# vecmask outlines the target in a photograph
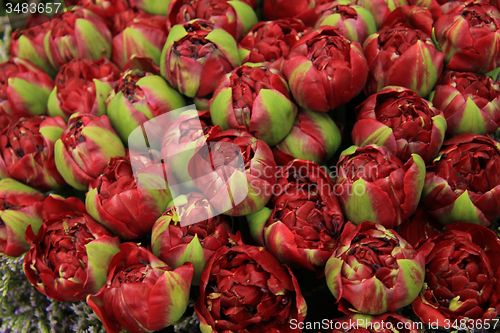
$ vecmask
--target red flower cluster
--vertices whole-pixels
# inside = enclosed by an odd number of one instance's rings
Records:
[[[305,325],[317,319],[308,309],[324,308],[323,328],[330,332],[391,332],[390,324],[402,332],[416,333],[411,318],[443,327],[465,322],[484,328],[500,315],[500,239],[496,234],[500,212],[500,85],[496,77],[500,67],[500,13],[497,1],[385,0],[355,0],[350,3],[306,0],[82,0],[66,2],[65,11],[55,16],[31,15],[24,28],[14,32],[8,53],[13,57],[0,64],[0,254],[11,256],[24,256],[24,272],[37,291],[59,302],[86,302],[109,332],[160,332],[187,316],[197,316],[201,333],[304,332],[318,328]]]

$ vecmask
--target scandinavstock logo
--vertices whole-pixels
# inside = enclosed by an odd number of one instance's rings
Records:
[[[204,133],[204,125],[194,104],[186,107],[172,111],[152,119],[133,130],[128,139],[129,151],[132,167],[138,186],[147,189],[169,189],[173,199],[170,205],[174,206],[179,216],[181,226],[190,225],[221,214],[233,208],[247,198],[249,185],[246,179],[243,157],[239,146],[229,143],[222,146],[216,142],[207,142]],[[211,204],[213,210],[206,210],[206,214],[189,214],[189,219],[183,218],[185,214],[181,214],[183,208],[191,197],[196,197],[197,202],[207,202]],[[164,182],[150,181],[144,181],[143,171],[149,165],[162,164]],[[224,149],[224,159],[213,159],[211,151],[215,149],[219,150]],[[192,169],[196,169],[196,178],[191,177]],[[182,137],[189,138],[184,141]]]

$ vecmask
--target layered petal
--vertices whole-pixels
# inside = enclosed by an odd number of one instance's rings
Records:
[[[107,229],[100,225],[87,214],[84,204],[79,199],[73,198],[64,199],[56,196],[50,196],[43,202],[42,213],[43,223],[36,235],[30,226],[26,232],[26,238],[30,244],[30,248],[24,262],[24,269],[29,281],[43,294],[60,302],[67,301],[74,302],[84,300],[90,294],[96,293],[106,281],[108,267],[113,256],[118,252],[119,239],[111,234]]]
[[[374,315],[378,315],[387,312],[394,312],[412,302],[418,295],[424,283],[425,267],[425,256],[416,252],[409,244],[394,231],[377,224],[368,222],[363,222],[354,229],[350,226],[344,230],[340,238],[338,247],[326,264],[325,272],[329,289],[338,301],[340,310],[347,314],[353,314],[357,312]]]

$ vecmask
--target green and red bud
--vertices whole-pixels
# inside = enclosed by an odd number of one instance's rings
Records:
[[[185,196],[177,197],[169,206],[165,213],[156,221],[152,229],[151,244],[153,254],[175,269],[188,261],[194,266],[193,285],[199,284],[201,274],[211,256],[222,246],[228,244],[231,227],[227,217],[217,214],[205,196],[198,192],[193,192]]]
[[[433,30],[433,38],[436,45],[445,55],[446,67],[451,70],[480,73],[483,74],[493,70],[500,66],[500,10],[492,4],[485,2],[473,1],[470,1],[459,4],[436,20]]]
[[[237,44],[233,37],[226,31],[215,27],[215,24],[205,20],[198,19],[190,22],[173,26],[169,34],[161,56],[160,64],[161,74],[173,87],[189,98],[207,98],[214,92],[218,82],[226,73],[241,65],[240,57]]]
[[[312,161],[321,164],[328,162],[333,156],[340,146],[342,137],[339,128],[328,114],[323,112],[317,112],[305,109],[300,109],[298,113],[293,127],[286,137],[273,148],[273,154],[278,165],[284,165],[295,159],[300,159]]]
[[[37,115],[45,114],[50,93],[54,85],[52,79],[40,68],[34,65],[27,60],[19,58],[12,58],[0,65],[0,105],[3,111],[14,121],[22,117],[31,117]]]
[[[328,287],[339,304],[339,310],[347,314],[363,313],[373,315],[378,315],[388,312],[394,312],[412,303],[420,292],[424,283],[425,271],[425,256],[417,252],[413,247],[394,231],[375,223],[363,222],[357,226],[351,223],[346,225],[339,240],[338,246],[326,264],[325,273]]]
[[[345,37],[337,27],[323,26],[315,29],[305,35],[292,49],[283,66],[283,70],[286,77],[292,94],[297,104],[301,107],[317,111],[329,111],[349,101],[361,92],[366,82],[368,67],[360,44]]]
[[[111,45],[112,39],[112,35],[105,22],[97,15],[89,9],[78,7],[64,13],[50,22],[50,30],[46,35],[44,41],[45,49],[49,60],[52,66],[58,70],[66,63],[76,58],[98,59],[103,57],[110,59],[112,49]]]
[[[79,58],[72,60],[62,66],[55,79],[55,86],[50,95],[48,101],[48,114],[53,117],[60,116],[67,121],[72,114],[84,113],[99,116],[106,114],[106,101],[114,83],[120,76],[120,71],[118,67],[106,58],[101,58],[96,60]]]
[[[304,24],[299,19],[289,18],[287,19],[281,19],[273,21],[262,21],[256,24],[238,44],[240,54],[242,59],[242,63],[269,63],[272,68],[281,69],[283,62],[287,58],[291,48],[297,43],[307,30]]]
[[[188,171],[196,187],[205,194],[216,211],[223,214],[234,216],[243,216],[261,209],[267,204],[271,197],[273,188],[276,182],[276,164],[270,148],[266,143],[253,137],[246,131],[233,129],[224,131],[215,125],[206,136],[206,145],[196,145],[196,150],[188,165]]]
[[[112,158],[108,165],[100,176],[90,184],[86,199],[87,212],[100,223],[124,240],[132,240],[139,239],[151,232],[153,226],[156,221],[165,211],[172,198],[165,179],[163,165],[158,163],[153,163],[145,166],[143,170],[133,169],[129,156]]]
[[[119,18],[114,18],[121,23],[121,27],[116,27],[119,31],[114,35],[112,43],[112,59],[119,67],[123,69],[125,65],[133,55],[139,55],[151,58],[157,66],[160,64],[160,56],[167,37],[165,29],[165,17],[158,15],[152,15],[145,13],[138,13],[132,10],[121,13]]]
[[[183,24],[191,20],[198,19],[206,20],[225,30],[237,41],[241,40],[254,25],[258,23],[257,17],[251,6],[244,1],[212,0],[172,0],[167,17],[167,27],[170,31],[174,25]]]
[[[443,74],[429,98],[435,107],[443,111],[447,124],[447,135],[454,136],[462,133],[491,134],[497,130],[500,123],[500,83],[488,76],[467,72],[465,73],[452,71],[448,71]]]
[[[85,300],[88,295],[96,293],[106,281],[108,268],[112,258],[119,250],[119,239],[91,218],[87,213],[83,202],[76,198],[64,199],[60,197],[50,195],[43,203],[42,211],[43,223],[36,236],[30,226],[26,232],[26,238],[30,244],[30,249],[24,261],[24,270],[29,281],[43,294],[60,302],[66,301],[73,302]]]
[[[19,57],[27,60],[36,66],[40,67],[44,71],[53,78],[56,74],[55,68],[51,65],[46,53],[44,45],[44,39],[47,32],[50,18],[44,15],[32,14],[27,19],[24,28],[17,30],[12,33],[11,40],[9,47],[9,52],[12,57]]]
[[[149,332],[160,331],[178,321],[186,310],[189,301],[190,287],[193,274],[193,267],[189,262],[174,270],[157,258],[148,250],[134,243],[129,243],[120,244],[120,252],[114,256],[109,266],[107,279],[99,292],[87,298],[87,303],[101,321],[108,333],[117,333],[125,331],[138,332]]]
[[[429,35],[406,24],[399,23],[394,26],[380,31],[369,36],[362,47],[367,60],[370,71],[364,91],[367,96],[373,94],[388,86],[401,86],[412,90],[424,98],[432,91],[443,70],[444,54],[438,51],[434,45]]]
[[[500,161],[500,144],[487,136],[464,133],[444,142],[442,150],[432,164],[428,166],[422,196],[422,202],[429,212],[442,224],[446,225],[456,222],[466,222],[480,224],[484,226],[489,226],[491,222],[500,217],[500,172],[498,168]]]
[[[169,119],[165,121],[166,125],[162,131],[161,144],[161,158],[163,162],[168,165],[170,174],[166,176],[171,185],[173,178],[178,183],[195,192],[196,188],[188,171],[188,166],[189,162],[195,153],[198,146],[206,144],[206,136],[212,127],[212,124],[209,111],[198,111],[194,109],[182,110],[175,118],[170,112],[167,116]],[[181,194],[188,194],[186,193],[176,193],[172,195],[176,197]]]
[[[288,267],[282,264],[270,253],[261,247],[245,245],[239,240],[233,241],[234,247],[225,246],[220,248],[211,258],[201,276],[200,289],[200,296],[195,306],[195,312],[200,321],[200,330],[205,333],[213,333],[229,331],[238,332],[295,332],[291,327],[291,322],[303,322],[307,313],[307,306],[296,278]]]
[[[0,133],[0,178],[12,178],[23,183],[36,188],[41,191],[46,191],[64,186],[65,181],[56,169],[54,157],[54,144],[60,137],[66,126],[64,120],[60,117],[51,118],[39,115],[29,118],[23,118],[3,129]]]
[[[269,205],[258,212],[247,215],[251,233],[257,243],[263,246],[284,264],[316,271],[318,276],[322,275],[325,263],[334,251],[337,239],[344,225],[344,216],[337,197],[334,192],[334,186],[328,173],[320,166],[313,162],[296,159],[284,166],[282,170]]]
[[[372,95],[356,108],[357,118],[351,134],[353,143],[358,146],[363,146],[369,144],[374,144],[385,147],[394,153],[404,162],[411,158],[412,154],[419,154],[425,163],[429,164],[438,154],[445,137],[446,127],[446,121],[441,111],[431,106],[429,102],[423,99],[415,92],[407,88],[393,86],[384,88],[379,92]]]
[[[125,148],[118,135],[109,123],[108,117],[104,115],[100,117],[85,114],[71,116],[68,125],[55,144],[55,161],[58,171],[68,184],[79,190],[86,191],[90,183],[100,176],[103,171],[107,166],[111,158],[119,156],[125,156]]]
[[[335,189],[343,208],[347,220],[357,224],[366,221],[380,224],[387,228],[393,229],[406,220],[415,213],[421,196],[426,171],[424,162],[420,156],[414,153],[405,164],[388,149],[374,145],[368,145],[363,147],[352,146],[343,152],[337,164],[337,174]]]
[[[139,127],[149,120],[155,118],[168,112],[185,106],[184,98],[164,80],[161,76],[155,75],[137,70],[129,70],[121,75],[120,80],[116,82],[113,89],[108,97],[108,108],[107,112],[110,122],[124,143],[129,142],[129,137],[133,130]],[[156,142],[159,142],[160,138],[159,136]]]
[[[278,70],[270,68],[262,64],[248,64],[237,68],[222,78],[219,83],[210,102],[210,113],[213,124],[220,126],[222,130],[243,128],[258,139],[262,140],[272,147],[285,138],[292,128],[297,112],[297,107],[292,101],[286,80]]]
[[[357,41],[362,45],[368,36],[377,32],[375,21],[371,13],[366,9],[358,5],[351,4],[345,5],[338,4],[337,2],[333,2],[318,7],[318,11],[322,13],[320,17],[316,23],[316,27],[325,25],[337,27],[346,37],[352,41]]]

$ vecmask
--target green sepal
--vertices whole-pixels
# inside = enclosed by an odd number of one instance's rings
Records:
[[[468,132],[482,135],[486,134],[486,130],[485,121],[483,117],[482,112],[476,104],[471,97],[467,97],[466,106],[463,115],[462,119],[458,127],[458,133],[464,133]]]
[[[498,75],[500,71],[500,67],[498,67],[494,69],[489,72],[483,75],[489,76],[494,80],[496,81],[498,77]]]
[[[31,83],[20,78],[8,78],[8,85],[16,91],[22,97],[27,109],[34,115],[46,114],[48,100],[51,93],[51,89],[49,88],[42,87],[39,85]]]
[[[243,61],[244,58],[251,53],[251,51],[247,49],[243,48],[239,48],[238,52],[239,52],[240,59]],[[251,64],[251,62],[247,62],[247,63],[244,64],[247,65]]]
[[[213,98],[212,103],[210,107],[210,111],[211,119],[214,125],[219,125],[223,131],[229,129],[228,125],[228,117],[230,108],[232,112],[232,88],[228,87],[220,90]]]
[[[97,188],[95,188],[87,192],[85,202],[86,209],[88,214],[96,220],[97,222],[102,223],[99,212],[98,213],[98,208],[96,205],[97,198],[98,194],[98,192]]]
[[[424,283],[425,271],[425,266],[420,264],[419,262],[414,259],[400,259],[396,261],[399,268],[398,277],[398,281],[402,281],[405,283],[406,291],[408,297],[406,303],[400,304],[400,308],[406,306],[412,303],[421,291]]]
[[[434,45],[439,52],[443,52],[440,47],[436,37],[435,34],[435,29],[433,26],[432,31],[431,37]]]
[[[84,137],[93,141],[97,143],[104,153],[110,158],[120,156],[125,156],[126,154],[125,148],[119,137],[114,133],[108,130],[95,126],[88,126],[83,128],[81,132]]]
[[[272,209],[264,206],[261,210],[251,213],[247,214],[246,216],[248,223],[250,233],[252,237],[259,245],[264,246],[264,242],[263,233],[264,227],[272,213]]]
[[[428,178],[424,182],[424,186],[421,197],[422,199],[426,199],[437,187],[442,187],[441,191],[439,192],[443,193],[448,190],[449,186],[448,182],[444,179],[440,177],[436,176],[435,176],[430,179],[430,182]],[[439,155],[433,160],[433,164],[434,163],[441,160],[441,158],[445,158],[445,156],[441,155]]]
[[[48,115],[52,117],[61,116],[67,123],[68,119],[68,118],[60,107],[58,102],[57,93],[57,85],[52,91],[49,96],[47,106],[47,111]]]
[[[8,210],[0,210],[0,220],[4,224],[9,226],[13,232],[13,234],[18,236],[23,239],[20,240],[26,243],[26,252],[29,248],[29,245],[24,238],[25,232],[28,225],[32,225],[31,226],[35,235],[37,234],[43,222],[41,216],[27,216],[27,214],[21,211],[6,209]],[[28,217],[29,221],[26,220]]]
[[[331,257],[327,262],[325,266],[325,273],[327,285],[330,291],[334,297],[338,300],[342,295],[341,276],[343,261],[340,259],[333,257]]]
[[[177,25],[173,26],[169,33],[161,54],[160,67],[162,77],[167,78],[167,73],[166,62],[163,60],[167,58],[167,54],[170,50],[170,48],[174,42],[178,41],[189,34],[187,32],[181,23]]]
[[[194,97],[193,100],[197,110],[209,110],[210,108],[210,100],[209,98],[201,97]]]
[[[247,62],[242,65],[242,66],[255,67],[267,67],[267,65],[265,63],[261,62],[257,63]],[[286,83],[286,81],[282,80],[283,81]],[[237,1],[239,0],[235,0]]]
[[[173,26],[168,35],[164,48],[165,49],[171,46],[174,42],[178,41],[187,35],[188,35],[188,33],[182,24],[178,24],[174,26]]]
[[[100,238],[90,242],[85,245],[88,258],[88,274],[89,278],[93,278],[95,285],[91,293],[96,293],[106,282],[109,266],[114,255],[120,252],[119,245],[120,245],[120,241],[118,237],[102,236]]]
[[[440,216],[439,220],[442,224],[446,225],[457,222],[466,222],[479,224],[483,225],[480,218],[483,214],[472,202],[469,195],[467,189],[457,198],[453,204],[453,208],[449,213],[444,216]]]
[[[214,330],[213,330],[212,326],[208,325],[209,324],[200,323],[200,325],[199,327],[202,333],[218,333]]]
[[[143,0],[142,3],[141,9],[150,14],[157,15],[163,15],[163,16],[167,15],[168,11],[169,3],[170,5],[171,0]]]
[[[145,91],[153,88],[156,93],[155,99],[158,101],[163,101],[163,105],[169,105],[172,110],[181,108],[186,106],[186,103],[182,95],[175,89],[166,82],[161,76],[155,75],[152,75],[143,77],[137,81],[136,85]],[[151,118],[153,116],[151,113]]]
[[[414,163],[417,167],[417,176],[413,179],[415,179],[415,181],[412,186],[414,189],[418,189],[418,200],[416,200],[416,202],[420,202],[420,198],[421,198],[424,186],[426,173],[426,166],[424,161],[421,156],[415,153],[411,154]],[[412,167],[410,167],[411,171]]]
[[[11,178],[8,178],[0,180],[0,195],[3,193],[16,192],[19,194],[38,194],[42,195],[42,193],[36,189],[23,183]]]
[[[291,130],[293,126],[297,112],[296,106],[284,95],[276,91],[269,89],[261,89],[254,102],[254,108],[261,102],[265,109],[269,110],[270,119],[272,123],[273,131],[266,133],[269,135],[261,136],[260,139],[267,143],[270,147],[274,146],[284,139]]]
[[[393,130],[389,127],[385,125],[383,125],[378,129],[368,136],[364,141],[359,144],[359,146],[365,146],[371,144],[375,144],[379,146],[384,146],[384,145],[389,137],[394,135]]]
[[[49,61],[49,62],[53,68],[57,68],[59,66],[57,66],[54,58],[53,57],[51,52],[50,51],[50,45],[51,31],[48,31],[45,36],[44,39],[44,48],[46,52],[47,58]]]
[[[32,42],[25,36],[21,35],[18,40],[19,57],[24,59],[28,59],[31,63],[39,67],[44,71],[50,76],[54,78],[57,73],[54,68],[50,64],[50,62],[44,61],[44,58],[39,55],[33,46]],[[48,57],[46,60],[48,61]]]
[[[112,89],[111,85],[107,83],[101,81],[97,79],[93,79],[93,81],[95,85],[96,97],[97,109],[98,111],[96,115],[99,116],[105,115],[107,111],[107,107],[106,105],[109,94]]]
[[[146,190],[168,190],[168,195],[165,199],[165,209],[168,204],[172,199],[168,185],[165,180],[157,175],[145,173],[144,172],[137,175],[137,187]]]
[[[427,99],[429,103],[430,106],[434,106],[432,102],[433,99],[435,94],[435,90],[434,90],[432,91],[431,91],[427,97]]]
[[[342,140],[342,136],[340,130],[336,124],[333,120],[328,114],[305,109],[305,112],[311,115],[311,118],[313,118],[321,128],[326,144],[326,148],[327,154],[325,158],[325,162],[329,161],[337,151],[341,144]]]
[[[191,191],[198,191],[198,190],[192,181],[192,179],[188,171],[188,166],[189,162],[195,153],[197,147],[202,140],[204,142],[205,137],[202,137],[197,140],[185,143],[183,150],[177,154],[175,158],[170,161],[170,164],[172,172],[179,184],[183,183],[183,189]],[[175,200],[177,205],[182,205],[178,202],[179,198],[186,196],[179,196],[174,194],[172,194],[176,196]]]
[[[107,110],[107,114],[111,124],[116,131],[119,135],[123,143],[127,143],[130,133],[139,126],[133,116],[130,112],[122,112],[121,109],[127,109],[131,108],[136,110],[142,113],[140,109],[138,109],[131,105],[125,97],[122,91],[117,92],[109,103]],[[150,114],[149,120],[152,116]]]
[[[247,34],[247,33],[252,27],[258,23],[258,19],[256,14],[254,10],[247,4],[245,2],[233,0],[226,2],[231,5],[235,11],[237,16],[239,17],[239,21],[241,21],[244,27],[243,36]]]
[[[54,157],[57,170],[68,184],[74,188],[78,190],[84,191],[88,189],[88,186],[80,183],[76,178],[74,173],[65,161],[63,157],[64,144],[63,144],[62,140],[58,139],[55,143],[54,148]]]
[[[441,115],[437,115],[431,118],[433,123],[442,134],[443,132],[443,142],[444,140],[444,133],[446,132],[447,128],[447,123],[445,118]]]
[[[364,221],[368,221],[377,223],[379,219],[373,208],[370,196],[365,193],[357,194],[355,189],[361,186],[364,190],[368,186],[364,179],[360,178],[352,184],[352,193],[349,197],[344,206],[345,211],[346,215],[353,223],[358,224]]]
[[[161,240],[160,240],[162,233],[166,231],[169,227],[170,223],[172,219],[175,226],[178,222],[178,217],[175,209],[173,209],[174,216],[162,216],[158,218],[154,225],[152,229],[151,238],[151,252],[157,257],[159,257],[161,253]],[[172,200],[167,206],[166,210],[173,204]]]
[[[139,31],[132,27],[129,27],[124,30],[122,36],[124,43],[124,48],[123,52],[126,52],[127,46],[125,41],[129,40],[133,40],[135,42],[135,46],[140,50],[136,51],[141,55],[147,56],[152,59],[155,64],[158,64],[159,62],[162,51],[150,43]],[[126,58],[129,59],[135,54],[125,54]]]
[[[351,155],[355,153],[357,148],[359,147],[355,145],[351,145],[351,146],[343,151],[342,152],[340,156],[343,157],[341,156]]]
[[[367,9],[361,6],[355,5],[353,7],[358,15],[360,15],[365,21],[367,27],[367,31],[368,31],[367,35],[370,35],[377,32],[377,29],[374,17],[373,16]]]
[[[235,40],[229,33],[224,30],[220,29],[215,29],[209,33],[205,38],[205,39],[210,41],[214,43],[219,49],[223,53],[234,68],[241,66],[241,59],[239,53],[237,44]]]
[[[166,321],[162,324],[171,325],[180,319],[186,310],[189,300],[190,288],[192,280],[193,268],[191,264],[186,263],[185,265],[179,267],[172,271],[167,270],[159,277],[154,286],[149,301],[149,305],[158,309],[165,311],[164,313],[158,313],[150,314],[149,319],[153,316],[162,318]],[[158,306],[157,303],[162,304],[162,306]],[[170,306],[164,306],[168,304]]]
[[[39,131],[42,136],[52,142],[56,142],[60,138],[62,134],[64,130],[65,129],[58,126],[42,126],[44,127],[40,127]]]
[[[330,15],[329,15],[322,20],[317,22],[321,24],[318,25],[318,27],[321,26],[327,25],[330,26],[335,26],[337,22],[341,19],[341,15],[338,13],[334,13]]]
[[[91,21],[84,19],[80,18],[75,20],[75,30],[78,30],[84,41],[88,42],[87,43],[88,52],[79,55],[82,57],[86,57],[92,59],[98,59],[102,57],[111,58],[111,43],[107,41],[103,35],[97,29]]]
[[[206,264],[204,257],[203,248],[200,242],[197,234],[195,234],[193,238],[186,248],[182,255],[178,258],[177,258],[175,267],[171,268],[176,268],[180,266],[186,262],[190,262],[194,268],[194,272],[192,281],[192,285],[199,285],[202,272]]]

